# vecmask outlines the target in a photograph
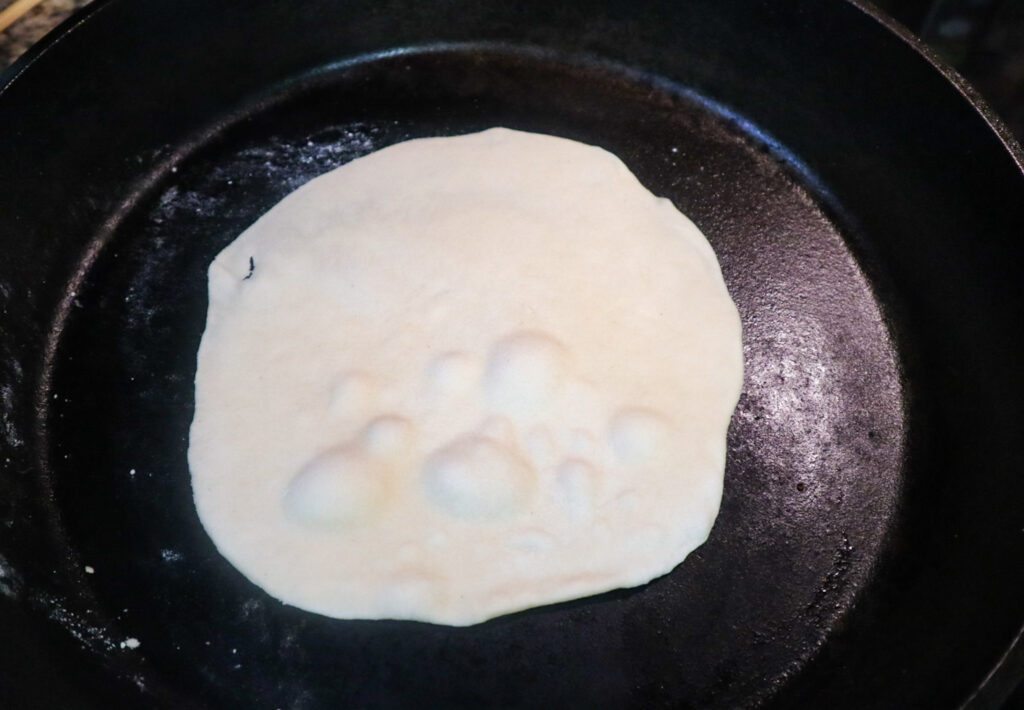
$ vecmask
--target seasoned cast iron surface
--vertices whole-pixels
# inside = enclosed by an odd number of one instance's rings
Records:
[[[411,55],[357,64],[293,88],[278,106],[260,107],[167,172],[104,248],[76,290],[57,340],[53,380],[44,397],[53,494],[77,564],[98,570],[84,580],[107,624],[141,640],[140,683],[169,686],[212,707],[291,706],[390,706],[480,707],[579,702],[591,707],[732,707],[770,691],[791,667],[812,655],[865,580],[889,519],[898,486],[902,446],[901,394],[894,354],[870,288],[835,228],[784,164],[742,129],[694,100],[604,67],[559,65],[547,58],[480,51]],[[185,453],[192,410],[195,358],[206,309],[206,268],[216,253],[275,202],[313,176],[382,146],[413,137],[464,133],[495,125],[556,134],[600,145],[621,156],[652,191],[671,198],[709,235],[743,319],[747,381],[729,434],[730,453],[723,510],[710,541],[672,574],[643,588],[530,612],[464,630],[413,623],[332,621],[284,607],[244,580],[214,551],[193,510]],[[463,678],[459,684],[437,683],[438,675]]]

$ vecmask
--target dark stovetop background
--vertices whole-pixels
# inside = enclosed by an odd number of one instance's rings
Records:
[[[1006,123],[1020,142],[1024,143],[1024,0],[874,0],[876,4],[918,35],[947,62],[953,66],[974,85]]]

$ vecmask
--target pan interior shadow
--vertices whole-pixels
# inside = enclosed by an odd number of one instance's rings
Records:
[[[288,86],[194,148],[124,219],[79,286],[57,342],[52,390],[45,393],[53,493],[75,555],[95,572],[82,580],[110,620],[109,636],[139,639],[137,677],[156,699],[167,687],[201,707],[447,707],[736,708],[767,699],[812,657],[853,604],[884,544],[899,489],[904,440],[903,399],[895,351],[871,285],[812,187],[745,127],[688,94],[608,66],[511,51],[457,47],[381,57],[337,68]],[[398,622],[350,622],[317,617],[280,604],[246,581],[220,557],[202,530],[193,507],[186,458],[197,347],[204,327],[207,267],[215,254],[278,200],[312,177],[381,147],[410,138],[465,133],[497,125],[558,135],[601,146],[620,156],[650,190],[671,200],[709,236],[744,322],[745,388],[731,423],[724,503],[710,540],[671,573],[642,588],[534,610],[466,629]]]

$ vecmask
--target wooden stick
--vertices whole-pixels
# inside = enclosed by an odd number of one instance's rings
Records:
[[[12,4],[0,12],[0,32],[2,32],[15,22],[31,9],[41,2],[41,0],[16,0]]]

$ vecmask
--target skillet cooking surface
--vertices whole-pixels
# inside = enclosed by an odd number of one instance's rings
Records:
[[[975,691],[1014,638],[1022,620],[1024,532],[1018,417],[1020,343],[1011,324],[1022,303],[1010,266],[1024,230],[1021,171],[986,124],[927,63],[852,5],[792,3],[770,9],[738,2],[562,13],[540,5],[512,8],[313,2],[290,10],[256,1],[242,15],[218,3],[107,2],[0,92],[0,127],[20,140],[0,145],[0,225],[9,259],[0,269],[6,311],[2,366],[6,464],[0,492],[7,535],[0,539],[0,620],[28,651],[1,656],[12,706],[110,707],[128,703],[180,708],[497,707],[956,707]],[[314,176],[388,144],[415,137],[466,133],[495,125],[555,134],[602,146],[619,155],[651,191],[671,198],[709,236],[743,320],[747,381],[730,430],[725,496],[711,539],[672,573],[644,587],[515,614],[465,629],[416,623],[335,621],[283,606],[246,581],[217,554],[194,514],[185,456],[198,342],[206,313],[206,267],[216,253],[284,195]],[[1004,693],[1018,659],[1014,655],[974,701],[978,707]],[[900,66],[900,80],[865,79],[873,64]],[[842,88],[825,79],[826,68],[846,80]],[[872,48],[861,67],[843,62]]]

